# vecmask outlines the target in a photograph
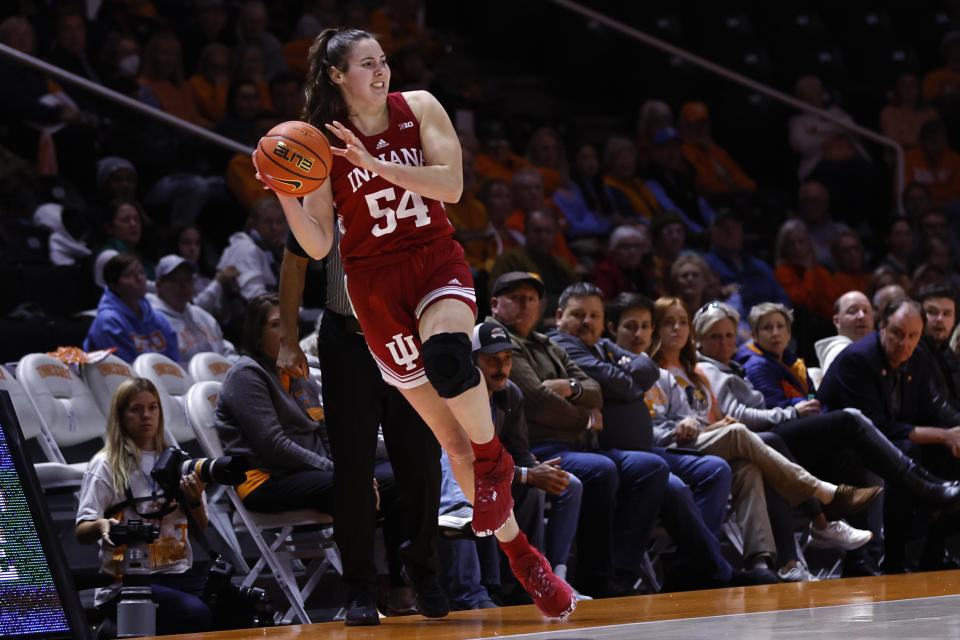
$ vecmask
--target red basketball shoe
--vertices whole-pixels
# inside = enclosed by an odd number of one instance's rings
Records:
[[[537,607],[546,618],[553,620],[563,620],[573,612],[577,604],[577,598],[572,589],[565,581],[555,575],[545,557],[529,543],[522,530],[515,539],[509,542],[499,542],[508,558],[512,572],[533,600]]]
[[[514,461],[495,435],[490,442],[482,444],[472,443],[475,456],[473,464],[475,479],[475,494],[472,527],[475,535],[482,537],[492,535],[504,525],[511,513],[513,505],[511,486],[514,473]]]

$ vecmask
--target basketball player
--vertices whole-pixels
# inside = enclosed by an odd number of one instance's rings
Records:
[[[296,198],[277,194],[295,236],[309,256],[319,259],[329,253],[334,235],[334,205],[343,235],[340,245],[348,292],[368,346],[385,381],[396,386],[432,430],[448,456],[457,481],[474,506],[473,528],[477,535],[495,534],[517,577],[547,618],[565,618],[577,605],[571,587],[553,574],[549,564],[520,531],[512,512],[513,461],[495,435],[485,382],[471,359],[471,333],[477,315],[473,281],[461,247],[455,241],[442,202],[458,202],[462,189],[461,151],[456,133],[440,103],[428,91],[389,93],[390,70],[380,44],[366,31],[325,29],[311,46],[305,121],[326,128],[344,144],[335,150],[331,175],[318,190],[306,195],[302,205]]]

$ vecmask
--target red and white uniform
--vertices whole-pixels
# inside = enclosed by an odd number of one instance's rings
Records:
[[[394,185],[375,173],[360,169],[340,156],[334,156],[331,182],[342,238],[339,245],[347,281],[347,290],[371,352],[386,382],[401,388],[411,388],[427,382],[422,363],[418,325],[421,314],[431,303],[444,298],[460,298],[476,310],[473,281],[461,247],[453,239],[454,230],[441,203]],[[424,166],[419,123],[401,93],[390,93],[387,98],[390,120],[386,131],[367,137],[348,122],[348,126],[372,155],[384,161],[413,166]]]

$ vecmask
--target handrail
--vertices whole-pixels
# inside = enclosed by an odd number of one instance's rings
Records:
[[[3,44],[0,44],[0,54],[17,61],[22,64],[66,82],[80,87],[85,90],[183,130],[229,150],[247,155],[253,153],[253,148],[196,125],[108,88]]]
[[[710,72],[800,110],[813,114],[839,125],[856,134],[893,149],[896,155],[897,177],[897,205],[902,214],[902,194],[904,186],[904,153],[901,145],[892,139],[849,120],[844,119],[826,110],[808,104],[766,85],[710,61],[607,16],[585,7],[571,0],[549,0],[555,4],[596,21],[648,45],[685,60]]]

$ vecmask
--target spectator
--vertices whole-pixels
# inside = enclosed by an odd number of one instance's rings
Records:
[[[272,108],[279,121],[283,122],[299,119],[305,103],[305,92],[302,82],[294,75],[288,72],[280,72],[272,77],[269,82],[269,97]]]
[[[477,192],[477,199],[484,205],[492,236],[491,246],[486,252],[485,270],[490,272],[497,257],[510,250],[522,246],[525,242],[524,234],[508,226],[507,221],[515,210],[513,192],[509,183],[500,179],[488,179]]]
[[[856,290],[863,291],[869,286],[870,274],[864,270],[864,250],[858,234],[852,230],[844,229],[837,233],[831,241],[831,252],[835,269],[833,276],[834,281],[839,288],[844,291]]]
[[[135,200],[117,200],[110,205],[105,229],[107,237],[101,249],[111,249],[121,253],[127,253],[136,255],[146,274],[148,279],[155,280],[155,264],[141,256],[141,244],[144,236],[145,220],[145,214],[141,205]]]
[[[223,332],[215,318],[206,311],[192,302],[195,295],[195,278],[197,270],[196,264],[180,256],[170,254],[165,256],[159,261],[156,272],[157,278],[157,294],[147,294],[147,300],[153,308],[165,315],[172,329],[176,332],[180,355],[179,361],[187,364],[195,354],[205,352],[215,352],[235,360],[237,355],[233,345],[223,337]]]
[[[730,583],[734,572],[722,555],[717,537],[724,518],[730,487],[730,467],[716,456],[698,456],[653,446],[653,432],[644,398],[645,391],[658,379],[659,369],[648,356],[634,354],[601,337],[604,330],[603,294],[595,285],[580,283],[567,288],[561,297],[557,315],[557,329],[548,334],[589,376],[600,384],[604,399],[604,429],[599,435],[600,445],[605,448],[652,451],[661,457],[670,468],[665,497],[659,512],[669,533],[678,544],[680,557],[671,569],[674,585],[684,588]]]
[[[689,314],[693,314],[708,300],[705,296],[706,287],[710,276],[710,268],[704,260],[697,253],[689,252],[681,255],[675,260],[670,270],[670,290],[672,294],[682,300]]]
[[[105,86],[135,99],[138,94],[139,86],[136,80],[140,71],[140,44],[134,37],[122,33],[114,32],[109,35],[100,56],[99,74]]]
[[[251,82],[257,87],[260,103],[260,108],[266,110],[272,110],[273,108],[270,96],[268,77],[264,69],[264,51],[257,45],[253,44],[237,45],[232,53],[231,70],[231,82]]]
[[[799,187],[797,202],[797,215],[805,224],[809,235],[813,243],[817,262],[826,268],[831,269],[835,267],[830,245],[835,235],[848,227],[833,220],[829,215],[830,205],[830,194],[822,184],[816,181],[808,181]]]
[[[491,121],[481,124],[478,128],[478,135],[480,147],[476,160],[476,170],[478,174],[488,179],[500,179],[511,182],[516,171],[529,166],[528,162],[520,156],[513,153],[505,130],[501,122],[495,121]]]
[[[513,272],[502,275],[494,284],[494,296],[491,302],[492,318],[507,327],[514,342],[521,350],[514,359],[510,379],[523,391],[532,453],[537,459],[548,460],[562,456],[564,468],[583,480],[583,496],[578,527],[578,561],[576,585],[579,591],[601,597],[623,593],[625,589],[615,586],[614,569],[635,573],[653,527],[668,474],[668,467],[659,457],[649,453],[599,449],[596,442],[597,433],[602,430],[602,394],[599,385],[583,373],[564,351],[544,335],[533,331],[541,316],[541,299],[545,292],[542,281],[532,273]]]
[[[604,151],[604,171],[603,182],[614,210],[613,223],[620,224],[626,221],[635,221],[638,217],[651,221],[660,210],[660,206],[651,190],[637,175],[637,147],[631,140],[625,137],[613,136],[607,140]]]
[[[700,235],[704,233],[715,213],[705,199],[699,195],[691,176],[691,169],[686,163],[681,152],[681,135],[671,127],[666,127],[655,132],[653,138],[652,164],[647,171],[646,185],[655,196],[659,209],[673,211],[682,217],[688,232],[693,235]]]
[[[701,360],[700,364],[715,390],[720,406],[756,431],[772,431],[782,437],[804,465],[825,469],[832,475],[840,471],[834,458],[843,449],[852,448],[862,456],[864,463],[890,483],[900,483],[905,475],[923,475],[927,471],[919,469],[867,420],[855,411],[828,411],[815,399],[806,400],[789,407],[768,407],[761,392],[755,388],[732,357],[736,347],[730,337],[736,319],[736,312],[722,303],[701,309],[694,321],[695,332],[699,337]],[[851,531],[840,521],[828,531],[813,531],[813,539]],[[916,485],[925,486],[926,482],[913,478],[909,481]],[[881,521],[870,527],[879,534]],[[848,473],[848,462],[844,460],[844,474]],[[870,567],[874,561],[865,559]]]
[[[211,43],[218,43],[231,48],[235,43],[235,37],[228,27],[230,17],[226,0],[196,0],[195,7],[196,20],[187,25],[182,32],[183,57],[186,63],[190,65],[196,64],[204,48]],[[191,75],[195,72],[195,68],[184,70]]]
[[[906,290],[907,288],[898,283],[893,283],[877,288],[873,291],[873,295],[870,297],[875,319],[878,317],[888,301],[895,298],[902,297],[907,297]],[[871,286],[871,290],[875,289]]]
[[[578,185],[571,180],[561,138],[557,131],[548,127],[542,127],[534,132],[529,141],[527,158],[531,163],[544,177],[544,191],[550,193],[552,202],[562,213],[568,225],[565,233],[571,236],[593,236],[610,233],[610,219],[601,216],[588,206]],[[555,186],[551,189],[548,183],[548,176],[555,180]]]
[[[710,248],[703,258],[720,279],[721,286],[737,285],[742,309],[749,309],[754,305],[764,301],[789,302],[788,296],[778,282],[773,271],[766,263],[747,252],[743,246],[743,219],[731,209],[724,208],[719,210],[709,229]]]
[[[53,38],[53,48],[49,56],[49,61],[56,66],[94,82],[100,82],[99,76],[87,56],[87,34],[86,21],[82,12],[74,9],[63,8],[56,14]]]
[[[919,221],[922,214],[930,209],[931,205],[931,196],[930,189],[924,184],[917,182],[911,182],[905,185],[902,197],[902,203],[905,215],[912,228],[916,231],[919,225]]]
[[[891,97],[891,103],[883,108],[880,115],[881,130],[884,135],[893,139],[906,149],[916,146],[921,126],[926,122],[937,117],[937,112],[920,99],[920,94],[918,77],[912,73],[901,73],[896,78]]]
[[[647,403],[654,418],[655,442],[660,445],[690,447],[729,460],[740,460],[734,471],[733,496],[737,520],[744,534],[744,565],[752,567],[778,567],[775,539],[765,507],[759,475],[781,496],[794,506],[814,497],[824,505],[824,513],[829,520],[864,510],[881,494],[881,487],[860,489],[847,485],[838,486],[817,478],[776,450],[734,418],[723,413],[715,398],[709,381],[699,366],[692,339],[689,316],[678,298],[659,298],[655,304],[653,322],[654,332],[650,349],[653,357],[663,370],[657,383],[647,394]]]
[[[960,287],[960,276],[957,272],[953,248],[949,240],[939,237],[928,237],[923,244],[923,255],[927,256],[927,261],[920,266],[926,265],[935,269],[939,274],[939,278],[934,278],[933,281],[941,281],[956,288]],[[914,291],[919,291],[922,287],[921,282],[922,278],[914,276]]]
[[[854,224],[863,216],[862,198],[868,193],[871,170],[867,152],[845,127],[813,113],[805,112],[792,117],[789,122],[790,145],[800,156],[798,174],[800,181],[817,180],[826,186],[837,209],[843,212],[843,221]],[[809,75],[800,78],[796,85],[796,94],[799,99],[813,107],[826,110],[843,121],[853,121],[838,105],[826,106],[826,93],[819,78]]]
[[[644,354],[652,341],[653,325],[653,317],[652,304],[649,299],[642,295],[631,293],[621,293],[607,306],[607,315],[608,321],[606,327],[608,333],[613,336],[617,346],[635,354]]]
[[[278,276],[280,257],[288,229],[285,217],[279,203],[275,197],[265,197],[254,204],[249,213],[247,230],[234,233],[217,266],[218,271],[228,266],[233,266],[238,270],[237,283],[240,295],[248,301],[268,291],[276,291],[278,284]]]
[[[686,248],[687,229],[681,216],[673,211],[665,211],[658,214],[653,220],[650,226],[653,238],[654,250],[652,261],[653,265],[649,289],[657,294],[666,293],[669,289],[669,276],[672,266],[677,258]]]
[[[100,630],[102,637],[112,637],[116,632],[117,604],[120,599],[123,546],[114,543],[110,536],[114,526],[137,520],[159,527],[159,537],[148,545],[142,577],[158,605],[156,616],[158,634],[169,634],[207,631],[212,623],[212,613],[202,598],[206,577],[204,573],[194,570],[193,551],[187,532],[189,525],[186,510],[202,531],[207,529],[206,501],[203,484],[195,471],[180,478],[179,489],[183,497],[165,495],[152,481],[151,472],[160,455],[168,446],[159,394],[152,382],[141,377],[122,381],[114,393],[106,429],[104,448],[95,455],[86,468],[79,496],[79,506],[76,518],[76,539],[82,544],[99,544],[100,571],[115,578],[111,585],[95,590],[94,603],[107,620]]]
[[[252,144],[267,132],[256,126],[257,115],[261,113],[260,96],[256,83],[248,80],[239,80],[231,83],[227,91],[227,107],[225,115],[216,123],[216,132],[241,143]],[[276,121],[275,117],[271,113],[271,118]]]
[[[286,63],[283,56],[283,46],[279,39],[268,31],[269,25],[269,17],[266,4],[258,0],[246,0],[240,5],[237,22],[237,41],[240,46],[248,44],[257,46],[263,51],[263,67],[265,78],[270,78],[278,72],[286,70]]]
[[[596,147],[588,142],[579,146],[576,151],[574,167],[571,173],[571,178],[578,188],[589,210],[609,220],[615,225],[621,224],[624,219],[615,217],[617,213],[609,193],[604,183],[604,177],[600,170],[600,162]]]
[[[652,140],[655,132],[665,127],[674,127],[676,123],[672,109],[667,102],[657,99],[648,99],[642,104],[638,114],[636,144],[637,150],[637,163],[640,169],[644,170],[650,165],[653,146]]]
[[[34,223],[50,230],[48,247],[50,264],[61,266],[68,266],[80,263],[86,264],[91,261],[92,251],[86,244],[91,230],[82,211],[76,208],[63,206],[55,203],[48,203],[36,208],[33,219]]]
[[[548,309],[556,304],[560,294],[567,286],[578,279],[577,274],[568,262],[551,254],[551,248],[555,246],[555,238],[559,233],[555,216],[548,210],[535,210],[527,214],[527,219],[524,245],[506,252],[497,259],[490,273],[490,280],[495,282],[506,273],[520,271],[538,273],[545,287],[544,303]],[[492,296],[500,295],[497,291],[492,290]]]
[[[596,265],[592,273],[592,281],[603,291],[605,299],[612,299],[622,292],[646,292],[650,285],[650,273],[649,260],[651,253],[651,241],[649,228],[644,224],[624,225],[615,228],[609,237],[609,254]]]
[[[536,210],[551,212],[557,221],[559,231],[565,232],[568,226],[559,209],[547,196],[544,187],[542,173],[530,167],[524,167],[514,172],[511,184],[513,195],[513,201],[517,208],[506,223],[515,230],[525,233],[526,215]],[[554,238],[554,244],[551,251],[554,256],[567,260],[571,265],[578,266],[578,261],[569,250],[563,233],[558,233]]]
[[[960,93],[960,31],[950,30],[943,35],[940,45],[940,53],[946,64],[941,68],[928,72],[923,79],[922,88],[923,100],[928,103],[933,103],[943,104],[955,99]]]
[[[869,299],[860,291],[848,291],[836,300],[834,307],[833,323],[837,331],[837,335],[824,338],[814,343],[820,366],[820,380],[815,380],[818,384],[828,370],[835,359],[846,347],[866,336],[874,330],[874,312]]]
[[[916,301],[901,297],[889,300],[880,312],[878,330],[845,349],[836,359],[824,378],[818,396],[828,406],[852,407],[858,409],[901,450],[933,472],[955,478],[957,469],[953,454],[960,444],[960,420],[960,415],[940,398],[930,393],[930,366],[923,356],[915,352],[923,333],[923,310]],[[916,497],[904,495],[888,489],[888,513],[897,515],[886,519],[887,546],[884,567],[888,573],[904,571],[906,532],[917,504]],[[946,483],[929,474],[904,476],[904,486],[923,503],[952,511],[960,501],[960,489],[955,483]],[[950,533],[950,518],[929,530],[921,564],[928,569],[942,566],[944,537]],[[916,482],[921,476],[927,483]]]
[[[881,260],[878,266],[887,266],[899,273],[908,276],[912,271],[911,267],[912,261],[911,256],[914,245],[914,235],[913,230],[908,219],[903,217],[895,217],[891,223],[887,235],[887,252]]]
[[[830,272],[818,264],[810,237],[802,220],[792,218],[782,225],[777,235],[776,248],[777,267],[774,276],[786,292],[793,304],[808,311],[817,317],[827,319],[832,317],[833,303],[842,293]]]
[[[699,192],[708,199],[738,193],[752,193],[756,191],[756,182],[746,175],[740,167],[723,148],[716,144],[711,137],[711,122],[707,106],[702,102],[686,102],[680,111],[677,127],[683,140],[681,150],[684,158],[694,171],[694,178]]]
[[[387,0],[370,13],[370,31],[379,34],[382,39],[384,50],[388,55],[392,55],[404,47],[422,43],[427,37],[423,29],[419,12],[421,3],[408,0]]]
[[[83,350],[88,351],[116,347],[115,355],[131,364],[139,354],[147,352],[159,352],[180,363],[180,354],[176,334],[164,316],[155,310],[146,299],[147,280],[139,260],[131,254],[121,253],[109,259],[102,270],[106,288],[97,306],[97,314],[83,343]]]
[[[237,153],[227,162],[226,185],[230,192],[237,201],[246,208],[250,208],[258,201],[268,195],[264,190],[263,183],[256,178],[258,172],[254,166],[252,156],[246,153]],[[243,121],[228,115],[220,123],[233,130],[235,135],[246,135],[252,144],[278,124],[278,119],[272,112],[258,111],[251,116],[249,121]],[[245,83],[246,89],[238,89],[238,94],[245,93],[249,97],[251,85]],[[248,98],[239,98],[238,102],[245,102]]]
[[[174,227],[169,235],[172,240],[167,248],[168,252],[184,258],[196,266],[194,277],[194,288],[196,292],[192,302],[216,318],[219,322],[226,319],[225,295],[234,291],[237,285],[238,269],[232,265],[225,267],[214,273],[211,262],[205,256],[206,247],[197,228],[192,226]]]
[[[917,182],[926,185],[930,192],[932,204],[936,206],[947,206],[960,200],[960,154],[949,147],[946,126],[938,117],[923,123],[920,129],[918,146],[905,152],[904,159],[905,183]]]
[[[475,327],[472,347],[474,357],[487,385],[497,434],[517,465],[512,489],[518,522],[535,546],[541,549],[560,579],[566,579],[568,558],[575,534],[583,490],[582,482],[574,475],[564,470],[559,457],[540,461],[530,452],[529,435],[525,417],[522,391],[509,378],[512,368],[513,358],[520,349],[512,342],[507,329],[498,323],[484,322]],[[544,530],[544,491],[551,505],[547,523]]]
[[[114,156],[108,156],[98,160],[96,166],[98,187],[105,201],[110,202],[116,200],[126,200],[135,199],[137,194],[138,178],[135,166],[127,159]]]
[[[172,32],[160,32],[152,37],[144,48],[139,81],[141,86],[141,100],[170,114],[178,117],[198,126],[210,127],[212,123],[201,115],[198,110],[192,93],[184,78],[183,63],[180,42]]]
[[[303,5],[303,11],[296,24],[295,37],[312,39],[324,29],[340,23],[340,15],[336,0],[307,0]]]
[[[931,393],[939,395],[955,410],[960,411],[960,357],[950,348],[948,343],[956,324],[956,311],[957,289],[948,285],[935,285],[918,290],[916,297],[922,308],[924,319],[924,332],[916,351],[928,360],[931,386]]]
[[[190,77],[187,82],[200,115],[211,122],[218,122],[225,115],[227,107],[227,93],[230,82],[230,49],[217,41],[205,46],[201,52],[197,65],[196,73]]]

